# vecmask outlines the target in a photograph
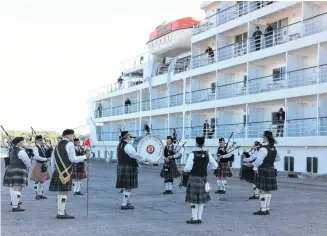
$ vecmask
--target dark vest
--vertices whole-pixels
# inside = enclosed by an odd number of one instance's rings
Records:
[[[46,156],[46,152],[44,148],[40,148],[37,144],[36,146],[38,150],[39,154],[40,157],[47,158]],[[45,161],[41,161],[37,160],[37,162],[42,163],[47,162]]]
[[[83,148],[80,148],[80,152],[75,146],[75,155],[77,156],[81,156],[85,155],[85,152]]]
[[[67,177],[67,173],[64,173],[67,167],[68,171],[68,175],[72,173],[72,163],[69,159],[68,152],[67,154],[66,147],[69,141],[65,140],[61,140],[63,141],[60,141],[54,151],[55,160],[56,166],[57,171],[63,174],[65,178]],[[59,154],[58,156],[57,150],[58,149]],[[59,158],[61,157],[61,159]],[[60,157],[59,156],[60,154]]]
[[[13,147],[9,154],[10,158],[10,166],[14,168],[16,168],[27,169],[26,165],[24,163],[21,159],[18,158],[18,154],[20,151],[24,151],[24,150],[18,147],[14,147],[14,149]]]
[[[224,155],[228,154],[226,150],[226,147],[221,147],[223,148],[219,147],[218,148],[218,158],[219,156],[220,155]],[[226,163],[229,161],[229,158],[223,158],[219,160],[221,161],[219,162]]]
[[[171,155],[172,156],[176,154],[174,150],[173,152],[174,148],[173,144],[172,146],[172,149],[168,149],[168,144],[166,147],[165,145],[164,152],[164,157],[166,158]],[[175,162],[175,159],[169,159],[169,163],[171,163]]]
[[[193,151],[192,153],[194,154],[194,158],[193,162],[194,162],[192,169],[189,173],[193,176],[206,177],[207,175],[207,169],[209,161],[209,156],[207,151]]]
[[[124,150],[125,147],[128,143],[126,141],[122,141],[119,143],[118,150],[118,165],[125,165],[138,166],[137,160],[129,157],[129,156]]]
[[[260,148],[266,148],[268,152],[266,157],[264,158],[263,162],[260,166],[259,168],[274,168],[274,163],[277,155],[277,151],[274,145],[272,144],[268,144],[270,145],[265,145]]]

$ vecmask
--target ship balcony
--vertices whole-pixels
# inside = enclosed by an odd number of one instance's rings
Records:
[[[216,99],[215,86],[214,88],[210,88],[202,89],[194,91],[192,91],[191,99],[192,103],[197,103],[209,101],[212,101]]]
[[[218,49],[218,61],[223,61],[229,59],[247,54],[247,40],[245,40],[232,44],[219,48]]]
[[[150,109],[150,100],[144,100],[146,101],[142,101],[142,111],[149,111]]]
[[[131,70],[140,68],[142,65],[143,64],[149,61],[150,57],[150,54],[148,53],[144,53],[140,55],[133,58],[127,60],[121,63],[121,71],[127,70]]]
[[[167,108],[168,106],[168,97],[159,97],[161,98],[152,99],[151,105],[151,109],[154,110],[158,109]]]
[[[131,105],[125,105],[125,110],[124,108],[125,113],[124,114],[139,112],[140,110],[140,103],[138,102],[134,103],[131,103]]]
[[[217,134],[216,138],[224,137],[228,137],[230,136],[232,132],[234,132],[233,137],[236,138],[245,138],[246,136],[246,128],[244,123],[233,123],[231,124],[226,124],[218,125],[216,126]]]
[[[154,136],[155,136],[162,140],[166,140],[166,138],[168,134],[168,128],[165,128],[161,129],[151,129],[151,135]]]
[[[170,107],[174,107],[178,106],[183,105],[183,93],[179,93],[181,94],[175,94],[170,96]]]
[[[318,122],[319,126],[319,136],[327,136],[327,117],[319,117],[318,120],[319,124]]]
[[[241,82],[235,82],[230,84],[220,85],[222,86],[217,86],[217,99],[225,99],[233,97],[241,96],[246,94],[246,83],[243,81],[239,81]]]
[[[216,49],[212,48],[212,52],[210,54],[206,53],[204,53],[197,55],[192,58],[192,68],[194,69],[212,64],[216,62],[217,62],[216,58],[215,56],[217,52]]]
[[[317,134],[317,118],[306,118],[304,119],[297,119],[287,120],[286,124],[287,130],[287,134],[285,134],[289,137],[295,137],[312,136],[316,136]],[[283,124],[279,126],[284,126],[284,124]]]
[[[207,17],[201,24],[194,33],[194,34],[198,34],[206,31],[210,29],[228,22],[248,14],[249,13],[260,9],[269,5],[273,3],[273,1],[243,1],[220,11],[214,15]]]

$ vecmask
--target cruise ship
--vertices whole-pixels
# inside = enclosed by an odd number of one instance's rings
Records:
[[[116,83],[91,91],[88,102],[90,118],[90,135],[97,158],[117,159],[117,146],[121,130],[127,130],[134,136],[145,136],[144,126],[149,125],[151,136],[157,137],[165,144],[166,135],[174,135],[185,143],[181,164],[186,162],[188,154],[194,149],[196,136],[206,136],[206,147],[214,154],[217,150],[219,138],[223,137],[227,140],[233,132],[231,143],[235,142],[242,147],[234,151],[235,159],[231,168],[241,168],[241,152],[249,150],[255,141],[262,141],[263,130],[271,130],[276,137],[281,161],[275,164],[278,171],[306,174],[310,176],[319,176],[327,174],[327,1],[203,1],[199,6],[205,13],[205,20],[188,17],[161,24],[153,32],[149,32],[148,52],[122,63],[121,75]],[[285,120],[278,113],[282,107]]]

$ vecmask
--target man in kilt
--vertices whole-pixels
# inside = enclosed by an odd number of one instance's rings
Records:
[[[51,154],[49,155],[43,141],[43,137],[40,135],[36,135],[35,140],[35,147],[33,150],[35,163],[31,176],[31,180],[35,181],[36,191],[36,193],[35,200],[46,199],[48,198],[43,195],[44,186],[44,182],[50,179],[50,175],[48,171],[48,167],[47,162],[51,157]]]
[[[242,154],[243,160],[243,166],[241,167],[242,173],[241,177],[240,175],[241,180],[244,180],[250,183],[252,183],[253,187],[253,192],[254,192],[253,196],[249,197],[250,200],[259,199],[259,189],[256,187],[255,182],[255,174],[253,168],[254,167],[249,167],[248,168],[247,163],[252,163],[256,160],[258,153],[259,148],[260,150],[261,144],[259,141],[255,141],[254,144],[254,145],[251,149],[251,151],[253,151],[251,155],[247,152],[245,152]]]
[[[31,166],[31,161],[24,148],[24,137],[17,137],[12,140],[13,149],[12,147],[9,155],[10,159],[10,164],[7,168],[3,181],[4,186],[12,188],[11,195],[12,208],[12,212],[16,212],[25,211],[25,209],[23,209],[19,206],[21,195],[22,188],[28,186],[28,170]]]
[[[72,164],[82,161],[90,157],[90,153],[88,152],[82,156],[76,156],[73,142],[74,138],[74,130],[67,129],[62,132],[62,139],[57,145],[55,149],[51,158],[51,165],[54,170],[50,183],[49,187],[49,191],[59,192],[57,199],[58,206],[57,219],[71,219],[76,217],[65,214],[66,210],[67,197],[68,193],[72,188],[72,181],[71,176],[73,171]]]
[[[116,188],[123,189],[122,195],[123,199],[122,200],[121,210],[131,210],[135,207],[131,205],[130,202],[131,189],[138,188],[138,161],[143,162],[147,160],[141,157],[136,151],[133,146],[129,143],[131,138],[128,131],[121,131],[121,140],[117,148],[118,154],[117,178],[116,184]]]
[[[279,160],[279,156],[277,150],[275,146],[276,142],[271,131],[264,131],[263,138],[263,143],[261,148],[259,149],[257,158],[256,158],[255,162],[248,164],[248,168],[249,167],[253,166],[254,170],[257,170],[255,181],[256,186],[260,191],[260,196],[261,206],[259,211],[252,213],[255,215],[269,215],[270,211],[271,191],[277,190],[276,171],[274,167],[274,162]]]
[[[81,180],[86,178],[86,174],[84,160],[81,162],[77,163],[73,163],[73,173],[71,177],[73,180],[74,191],[74,195],[83,195],[80,191],[81,184]],[[80,141],[77,137],[75,140],[74,138],[75,152],[76,156],[81,156],[85,155],[85,150],[81,147],[80,142]]]
[[[167,144],[164,150],[165,163],[164,164],[160,174],[161,178],[164,178],[165,190],[162,194],[173,194],[172,187],[173,189],[173,179],[181,176],[176,164],[176,159],[180,159],[183,155],[175,149],[177,148],[173,145],[173,139],[171,136],[167,136]]]
[[[218,166],[216,161],[213,157],[209,152],[203,150],[205,139],[204,137],[196,137],[196,143],[197,149],[189,154],[186,164],[184,168],[184,172],[189,172],[189,177],[187,185],[186,196],[185,202],[191,203],[192,214],[192,218],[185,223],[190,224],[202,224],[202,215],[204,204],[212,199],[210,199],[209,190],[205,186],[207,182],[207,173],[208,163],[215,168]]]
[[[234,156],[232,153],[228,154],[226,150],[225,138],[220,138],[219,141],[219,147],[217,153],[217,157],[219,161],[219,164],[217,169],[215,172],[217,178],[217,182],[218,190],[214,193],[224,194],[226,193],[227,177],[232,177],[232,173],[228,162],[231,161]]]

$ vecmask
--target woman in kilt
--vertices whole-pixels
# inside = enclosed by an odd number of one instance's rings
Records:
[[[72,173],[72,164],[82,161],[90,157],[90,153],[88,152],[82,156],[75,156],[75,150],[74,145],[72,142],[74,139],[74,130],[68,129],[63,131],[62,140],[59,142],[54,151],[51,158],[51,165],[54,170],[50,183],[49,187],[49,191],[59,192],[57,199],[58,206],[57,219],[71,219],[76,217],[66,214],[66,207],[68,192],[71,191],[72,185],[72,181],[71,177]]]
[[[173,139],[171,136],[167,136],[167,145],[164,150],[164,152],[165,162],[162,169],[160,173],[161,178],[164,178],[165,190],[162,194],[173,194],[172,187],[173,189],[173,179],[181,176],[181,175],[177,167],[176,162],[175,160],[179,159],[183,156],[182,155],[181,153],[176,151],[176,147],[173,144]]]
[[[184,168],[184,172],[189,172],[189,177],[187,185],[186,196],[185,201],[191,203],[192,213],[192,218],[185,223],[190,224],[202,224],[202,215],[204,203],[210,201],[210,197],[209,192],[205,187],[207,180],[207,173],[208,163],[215,168],[217,168],[217,162],[208,151],[203,151],[202,149],[204,145],[205,137],[196,137],[196,143],[197,149],[191,153],[190,153],[186,164]]]
[[[136,151],[133,146],[129,143],[131,138],[128,131],[121,131],[121,140],[117,148],[118,154],[117,178],[116,184],[116,188],[123,189],[123,198],[121,208],[121,210],[131,210],[135,207],[131,205],[130,202],[131,189],[138,188],[138,161],[146,161],[146,159],[142,158]]]
[[[24,148],[24,137],[17,137],[12,140],[13,149],[12,147],[9,155],[10,157],[10,165],[7,167],[3,182],[4,186],[12,188],[11,195],[12,208],[12,212],[16,212],[25,211],[25,209],[20,208],[19,204],[21,196],[21,192],[22,188],[28,186],[28,170],[31,166],[31,161],[26,152]]]
[[[226,193],[227,177],[232,177],[232,173],[229,164],[230,158],[234,158],[232,153],[227,154],[225,140],[224,138],[220,138],[219,141],[219,147],[217,153],[217,158],[219,159],[219,163],[218,168],[215,172],[217,178],[217,182],[218,190],[214,193],[224,194]]]
[[[81,184],[81,180],[86,178],[87,174],[86,175],[84,160],[81,162],[77,163],[73,163],[73,172],[71,177],[73,180],[74,191],[74,195],[83,195],[80,191]],[[75,151],[76,156],[81,156],[85,155],[85,150],[81,147],[79,139],[74,139]]]
[[[263,138],[263,143],[261,148],[259,149],[257,158],[256,158],[255,162],[248,164],[248,168],[249,167],[253,166],[253,170],[257,170],[255,181],[256,186],[260,191],[261,207],[259,211],[252,213],[255,215],[269,215],[270,211],[271,191],[277,190],[276,171],[274,167],[274,162],[280,160],[277,150],[275,146],[276,142],[271,131],[264,131]]]

